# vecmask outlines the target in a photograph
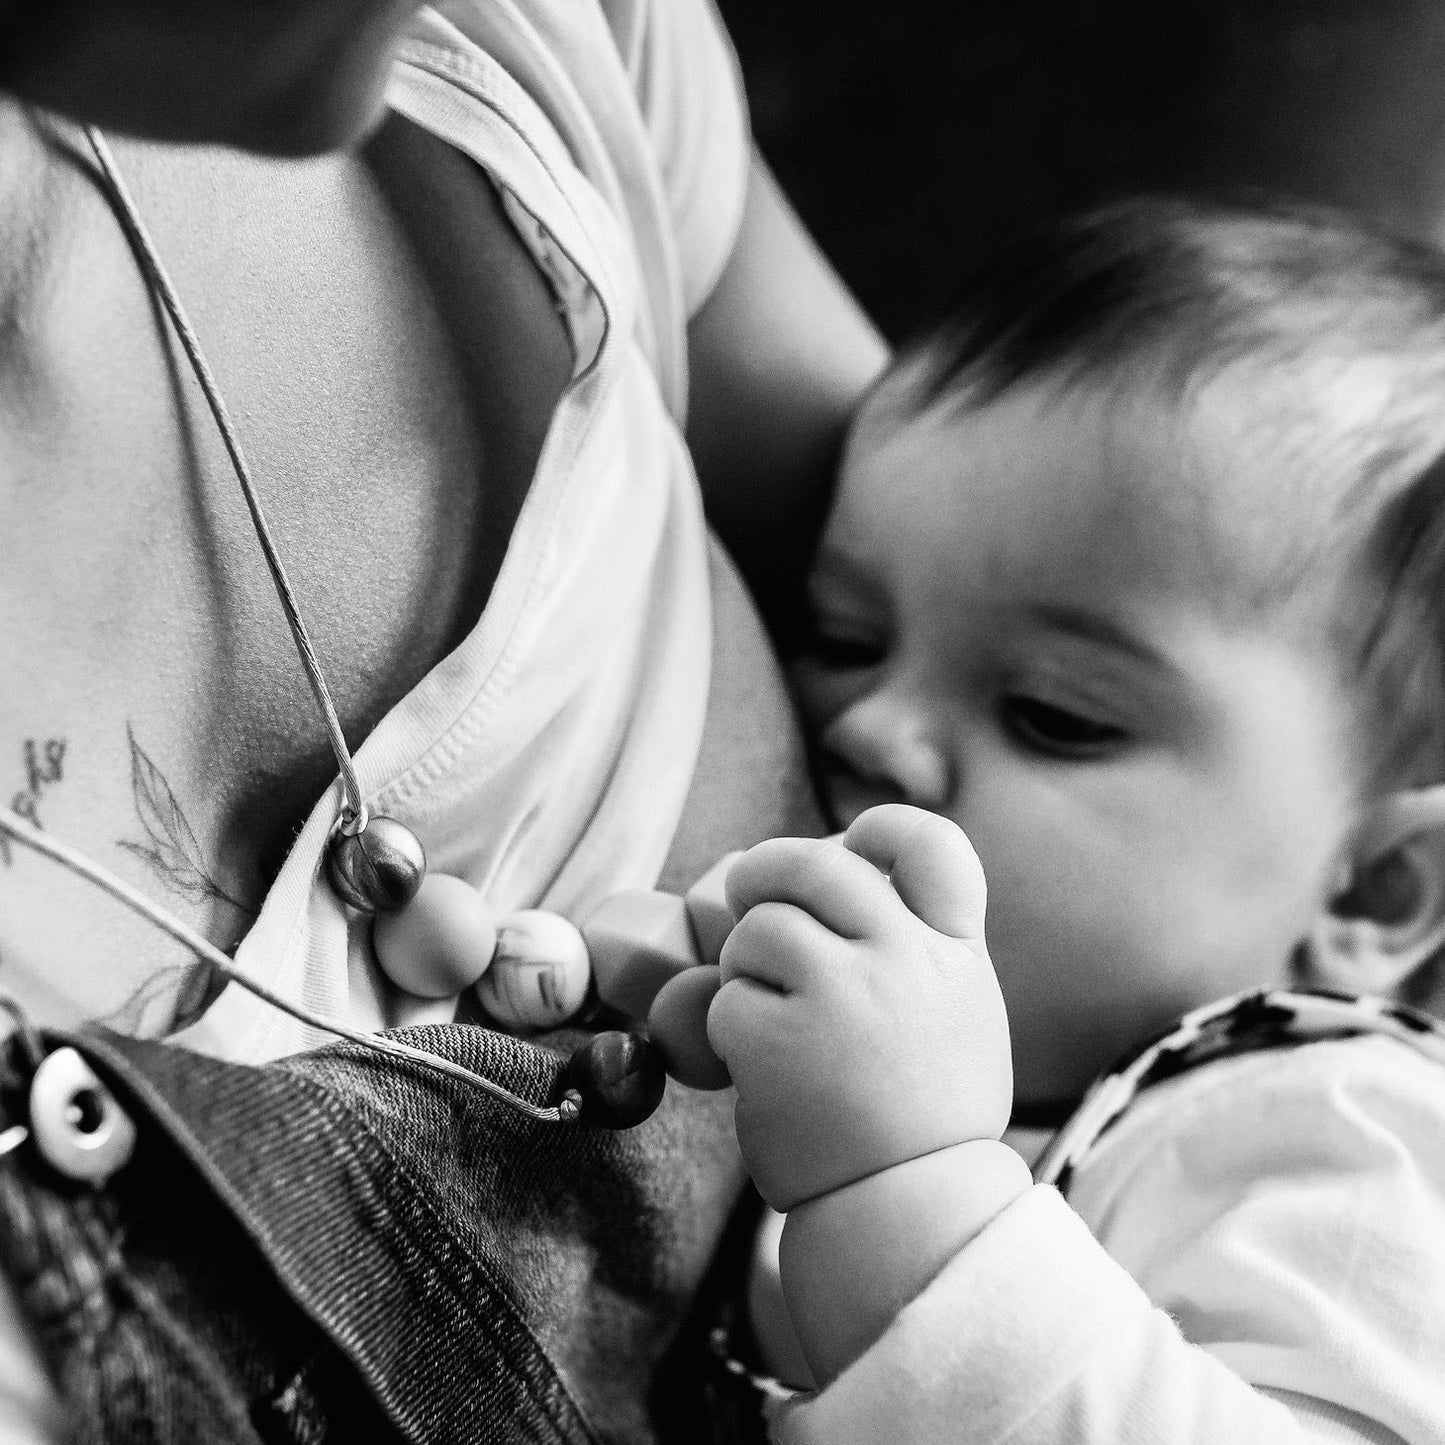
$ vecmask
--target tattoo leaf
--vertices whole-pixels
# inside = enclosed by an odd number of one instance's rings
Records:
[[[244,909],[243,905],[229,895],[210,874],[199,842],[186,821],[169,784],[136,739],[132,727],[126,725],[130,750],[132,790],[135,807],[148,841],[142,843],[121,839],[121,846],[142,860],[166,882],[192,901],[218,899]]]
[[[94,1020],[115,1031],[135,1036],[158,1037],[186,1027],[204,1012],[203,1001],[207,1004],[219,995],[214,983],[214,970],[208,962],[199,962],[162,968],[149,976],[112,1012]]]

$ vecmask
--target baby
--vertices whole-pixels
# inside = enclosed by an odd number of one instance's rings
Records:
[[[743,855],[727,881],[735,915],[706,1029],[737,1087],[737,1135],[763,1197],[784,1214],[782,1291],[817,1392],[783,1408],[772,1426],[779,1441],[1242,1442],[1445,1440],[1445,1067],[1392,1033],[1429,1044],[1429,1022],[1408,1010],[1375,1007],[1380,1030],[1328,1026],[1322,1040],[1286,1047],[1285,1010],[1264,1008],[1266,1047],[1207,1047],[1208,1068],[1164,1052],[1162,1075],[1062,1177],[1072,1208],[1002,1138],[1008,1122],[1059,1122],[1101,1069],[1187,1011],[1245,989],[1326,990],[1436,1008],[1445,981],[1445,363],[1445,260],[1329,216],[1141,201],[1070,224],[979,277],[949,321],[899,359],[857,416],[810,591],[817,632],[794,677],[843,841],[772,840]]]

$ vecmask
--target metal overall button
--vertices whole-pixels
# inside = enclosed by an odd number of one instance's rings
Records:
[[[47,1054],[34,1071],[29,1092],[30,1132],[41,1154],[51,1166],[67,1178],[99,1185],[124,1166],[133,1154],[136,1137],[135,1125],[78,1052],[67,1045]]]

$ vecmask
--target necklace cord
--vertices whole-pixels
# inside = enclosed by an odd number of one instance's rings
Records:
[[[232,959],[199,933],[114,874],[68,844],[41,831],[8,808],[0,807],[0,833],[83,877],[184,945],[227,980],[306,1025],[377,1052],[418,1063],[469,1085],[479,1087],[500,1102],[540,1123],[572,1123],[576,1106],[564,1097],[563,1107],[540,1107],[485,1076],[431,1052],[395,1040],[377,1037],[324,1018],[280,996],[238,970]]]
[[[343,833],[359,833],[366,825],[367,815],[352,757],[316,653],[274,541],[236,429],[182,303],[103,135],[92,125],[83,127],[121,224],[136,251],[147,281],[168,315],[220,433],[242,491],[259,542],[314,697],[322,713],[347,797],[340,822]]]
[[[190,364],[228,453],[304,670],[323,717],[346,794],[338,824],[341,833],[354,836],[367,828],[368,816],[350,752],[318,658],[274,541],[234,424],[181,301],[103,135],[92,125],[83,128],[118,219],[133,248],[151,292],[162,304]],[[559,1106],[540,1107],[484,1075],[424,1049],[362,1032],[320,1016],[288,1000],[238,970],[230,957],[191,927],[83,853],[35,827],[9,808],[0,807],[0,834],[83,877],[185,946],[225,979],[304,1024],[377,1053],[416,1063],[483,1091],[500,1102],[540,1123],[571,1123],[580,1116],[581,1097],[569,1088]]]

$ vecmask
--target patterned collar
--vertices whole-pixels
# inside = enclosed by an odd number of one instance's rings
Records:
[[[1033,1168],[1036,1182],[1053,1184],[1066,1193],[1076,1166],[1145,1089],[1216,1060],[1260,1050],[1369,1035],[1389,1036],[1445,1066],[1445,1024],[1418,1010],[1379,998],[1323,991],[1262,990],[1231,996],[1188,1013],[1169,1029],[1131,1053],[1098,1077],[1074,1112],[1055,1135]]]

